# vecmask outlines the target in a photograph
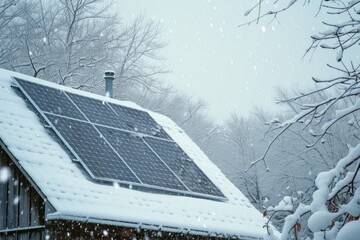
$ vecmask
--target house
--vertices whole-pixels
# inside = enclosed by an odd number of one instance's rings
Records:
[[[143,109],[135,104],[77,90],[6,70],[0,70],[0,239],[261,239],[268,233],[263,227],[265,220],[261,213],[254,208],[246,198],[205,155],[193,141],[170,119],[162,115]],[[125,111],[128,117],[126,125],[113,111],[106,113],[104,108],[114,110]],[[176,169],[176,161],[182,161],[187,167],[183,169]],[[182,154],[182,159],[173,157],[173,147]],[[155,126],[150,134],[148,124]],[[101,102],[104,106],[95,107]]]

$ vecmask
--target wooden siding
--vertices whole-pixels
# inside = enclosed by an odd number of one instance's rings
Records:
[[[0,239],[9,240],[19,240],[44,239],[45,231],[44,227],[45,223],[45,206],[44,201],[24,176],[10,159],[9,157],[1,147],[0,149],[0,169],[6,169],[9,174],[9,178],[4,182],[0,182]]]
[[[47,227],[51,233],[51,240],[223,240],[227,239],[232,240],[239,238],[219,237],[201,236],[193,235],[185,233],[173,233],[161,231],[145,230],[140,228],[136,229],[132,228],[109,225],[95,224],[94,223],[63,221],[55,221],[51,223],[48,223]]]

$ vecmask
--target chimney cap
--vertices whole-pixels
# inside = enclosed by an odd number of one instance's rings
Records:
[[[109,77],[114,77],[115,76],[115,72],[112,70],[105,70],[104,72],[104,76]]]
[[[105,89],[105,95],[108,97],[113,98],[113,82],[115,79],[115,72],[112,70],[106,70],[104,71]]]

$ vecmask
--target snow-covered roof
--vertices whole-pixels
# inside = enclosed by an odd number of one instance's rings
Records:
[[[170,119],[162,115],[149,111],[148,112],[194,161],[209,178],[222,192],[229,201],[217,201],[184,196],[178,196],[146,192],[98,183],[87,177],[87,173],[72,160],[63,147],[49,135],[49,130],[42,125],[39,118],[26,104],[23,98],[19,96],[11,85],[15,83],[12,77],[16,77],[94,98],[111,102],[134,108],[142,109],[134,103],[115,100],[58,85],[10,71],[0,69],[0,139],[25,171],[31,178],[54,208],[55,212],[48,215],[46,219],[53,220],[58,219],[83,221],[153,229],[162,229],[166,231],[183,231],[203,235],[219,235],[236,236],[242,239],[262,239],[267,232],[263,227],[265,220],[262,215],[207,157],[191,139]]]

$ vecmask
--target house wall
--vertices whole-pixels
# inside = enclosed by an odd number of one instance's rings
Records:
[[[72,221],[57,221],[48,224],[47,227],[51,233],[51,240],[111,240],[109,239],[116,240],[234,240],[237,238],[227,238],[203,236],[200,236],[183,233],[173,233],[161,231],[139,229],[109,225],[89,223]]]
[[[2,173],[0,176],[0,239],[9,240],[14,240],[45,239],[45,206],[44,201],[17,167],[11,160],[4,150],[0,146],[0,172]],[[9,177],[5,179],[8,172]]]

